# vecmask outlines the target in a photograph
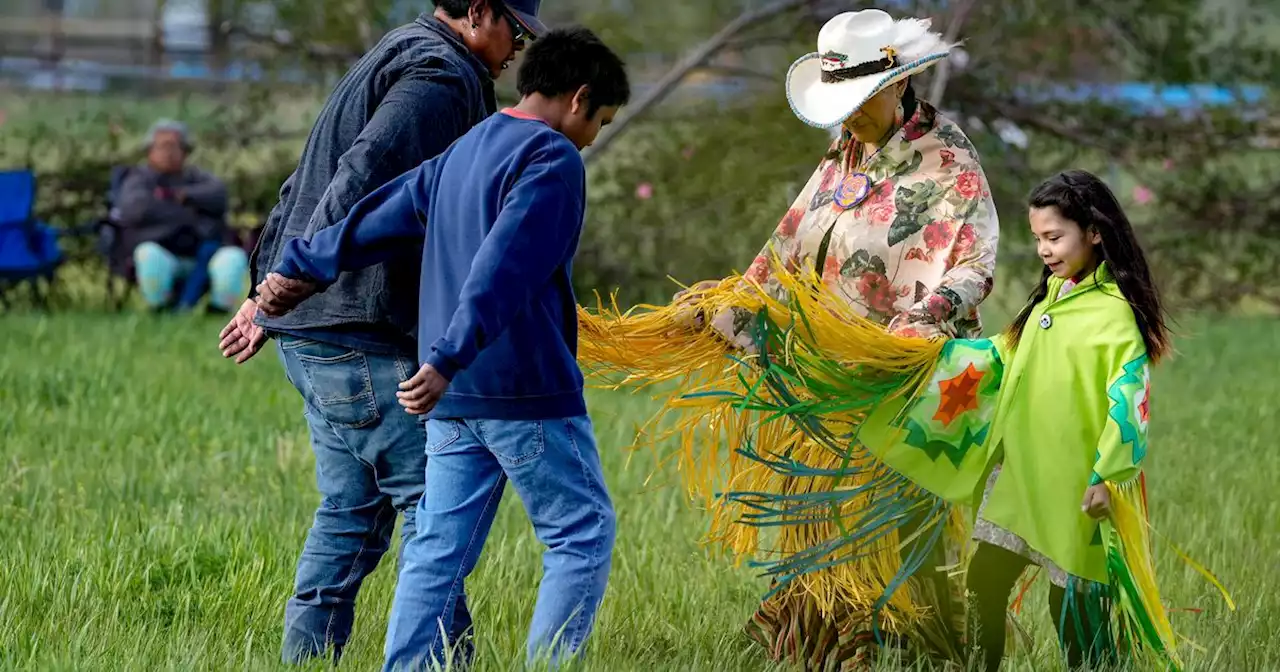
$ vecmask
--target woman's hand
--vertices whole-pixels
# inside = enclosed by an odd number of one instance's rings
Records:
[[[914,319],[910,313],[902,313],[891,320],[886,327],[887,331],[893,334],[907,338],[919,338],[932,339],[944,335],[935,323],[923,320]]]
[[[1100,520],[1110,515],[1111,511],[1111,500],[1110,493],[1105,483],[1101,483],[1087,488],[1082,505],[1082,511],[1095,520]]]
[[[689,288],[680,290],[673,296],[672,303],[686,303],[695,301],[701,298],[705,292],[718,286],[721,281],[715,280],[705,280],[694,284]]]
[[[720,282],[709,280],[700,282],[678,292],[673,296],[672,304],[680,309],[676,312],[675,321],[680,329],[689,330],[700,330],[706,325],[706,317],[704,311],[695,305],[706,291],[717,286]]]

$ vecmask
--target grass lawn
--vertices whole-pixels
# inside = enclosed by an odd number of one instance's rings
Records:
[[[294,563],[318,499],[300,403],[270,351],[239,370],[215,353],[216,320],[190,317],[2,314],[0,326],[0,669],[282,669],[278,661],[283,602],[290,592]],[[1280,670],[1280,581],[1280,499],[1273,494],[1280,479],[1279,420],[1273,413],[1280,390],[1274,362],[1275,321],[1264,319],[1195,319],[1182,326],[1181,356],[1157,371],[1150,477],[1155,527],[1221,576],[1240,605],[1230,614],[1208,585],[1164,548],[1160,569],[1169,605],[1205,611],[1175,614],[1176,622],[1203,650],[1185,649],[1190,670]],[[593,644],[583,670],[771,670],[739,631],[765,587],[759,579],[706,552],[697,542],[705,522],[667,472],[646,483],[653,469],[646,455],[628,459],[629,430],[650,407],[641,399],[597,393],[590,401],[621,526],[611,585]],[[507,497],[470,590],[477,622],[480,670],[521,669],[525,629],[535,598],[540,549],[516,498]],[[343,668],[377,669],[394,577],[386,560],[362,592],[355,634]],[[1054,669],[1052,634],[1040,587],[1023,617],[1040,642],[1006,669]]]

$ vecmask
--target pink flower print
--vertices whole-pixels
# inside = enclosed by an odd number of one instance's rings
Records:
[[[983,193],[982,182],[981,178],[977,172],[971,171],[966,171],[958,176],[956,180],[956,190],[965,200],[973,200],[979,197]]]
[[[950,302],[942,296],[938,295],[932,295],[927,299],[925,307],[930,316],[939,321],[945,321],[951,308]]]
[[[803,214],[801,210],[797,209],[790,209],[781,221],[776,230],[776,234],[782,238],[790,238],[794,237],[796,233]]]
[[[874,311],[881,314],[891,314],[895,312],[893,307],[896,295],[891,283],[885,275],[874,271],[868,271],[858,280],[857,289],[870,308]]]
[[[943,249],[951,245],[955,238],[956,227],[954,221],[950,220],[936,220],[925,227],[922,236],[925,244],[929,250],[934,251]]]
[[[769,260],[765,255],[760,255],[755,258],[745,275],[746,279],[757,284],[763,284],[769,279]]]
[[[874,186],[872,191],[864,205],[869,219],[873,224],[884,225],[890,223],[896,214],[896,208],[894,200],[895,194],[895,185],[891,180],[887,180]]]
[[[829,285],[834,285],[838,283],[840,279],[840,271],[843,263],[833,255],[829,255],[825,260],[822,275],[823,283]]]

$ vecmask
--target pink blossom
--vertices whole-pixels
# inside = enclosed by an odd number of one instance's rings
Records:
[[[648,182],[642,182],[637,185],[635,194],[638,199],[644,200],[648,200],[652,198],[654,191],[652,184]]]
[[[1145,205],[1151,202],[1154,196],[1153,192],[1147,187],[1140,185],[1134,188],[1133,193],[1133,197],[1136,202],[1141,205]]]
[[[1170,159],[1167,158],[1163,160],[1162,165],[1163,169],[1167,171],[1173,169],[1175,163]]]

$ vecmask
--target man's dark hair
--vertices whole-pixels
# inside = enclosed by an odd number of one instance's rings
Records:
[[[443,9],[450,18],[457,19],[464,19],[468,17],[471,8],[475,2],[474,0],[434,0],[435,6],[439,9]],[[481,0],[481,5],[487,5],[496,11],[502,9],[503,5],[500,0]]]
[[[536,41],[527,49],[517,76],[517,89],[522,98],[535,93],[550,97],[575,92],[584,85],[588,87],[588,115],[593,118],[600,108],[608,106],[621,107],[629,102],[631,93],[629,81],[623,61],[589,29],[581,26],[550,31]]]

